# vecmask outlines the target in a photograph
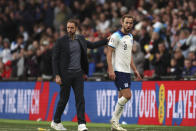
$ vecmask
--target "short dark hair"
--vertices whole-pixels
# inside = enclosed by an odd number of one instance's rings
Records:
[[[132,18],[134,21],[134,18],[130,15],[123,15],[121,19],[122,19],[122,22],[124,22],[125,18]]]
[[[21,34],[18,34],[16,38],[19,39],[19,38],[23,39],[25,37]]]
[[[191,63],[191,59],[189,58],[185,58],[184,62],[185,61],[190,61]]]
[[[74,19],[70,19],[66,22],[69,23],[74,23],[77,28],[78,24],[76,20]]]

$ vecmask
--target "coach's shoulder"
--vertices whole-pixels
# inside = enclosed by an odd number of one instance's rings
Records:
[[[69,36],[65,35],[63,36],[58,38],[57,41],[62,41],[69,38],[67,37]]]
[[[66,39],[68,39],[68,37],[69,36],[65,35],[61,37],[59,37],[56,41],[56,43],[60,43],[65,42]]]

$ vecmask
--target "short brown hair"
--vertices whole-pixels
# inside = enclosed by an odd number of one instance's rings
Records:
[[[78,24],[76,20],[74,19],[70,19],[66,22],[69,23],[74,23],[77,28]]]
[[[134,21],[134,18],[130,15],[123,15],[121,19],[122,19],[122,22],[124,22],[124,19],[127,18],[132,18]]]

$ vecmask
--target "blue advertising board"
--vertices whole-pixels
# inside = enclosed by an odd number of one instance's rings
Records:
[[[130,124],[144,124],[169,125],[196,126],[196,81],[156,81],[150,82],[132,82],[131,87],[132,98],[128,102],[125,106],[122,115],[120,122],[124,122]],[[59,91],[60,87],[56,83],[52,82],[0,82],[0,119],[12,119],[35,120],[42,120],[51,121],[55,112],[59,98]],[[111,118],[117,102],[118,96],[118,92],[113,82],[85,82],[84,94],[85,98],[85,114],[87,122],[108,123]],[[63,113],[62,117],[62,121],[77,121],[76,109],[75,104],[75,97],[72,89],[71,94],[67,105]]]

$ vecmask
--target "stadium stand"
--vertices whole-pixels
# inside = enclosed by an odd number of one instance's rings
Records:
[[[129,14],[135,17],[135,22],[132,34],[134,35],[135,42],[138,46],[140,52],[135,52],[134,60],[140,69],[140,73],[143,75],[145,80],[182,80],[187,79],[192,80],[196,79],[196,5],[195,0],[163,0],[91,0],[0,0],[0,80],[52,80],[53,78],[51,60],[52,48],[57,38],[62,37],[65,33],[65,24],[67,19],[74,18],[77,20],[80,27],[77,33],[83,34],[88,41],[96,41],[120,28],[120,17],[125,14]],[[90,72],[90,76],[89,80],[94,80],[99,81],[104,80],[108,80],[107,75],[107,67],[105,54],[107,51],[107,47],[87,51],[91,65]],[[139,61],[136,54],[143,56]]]

